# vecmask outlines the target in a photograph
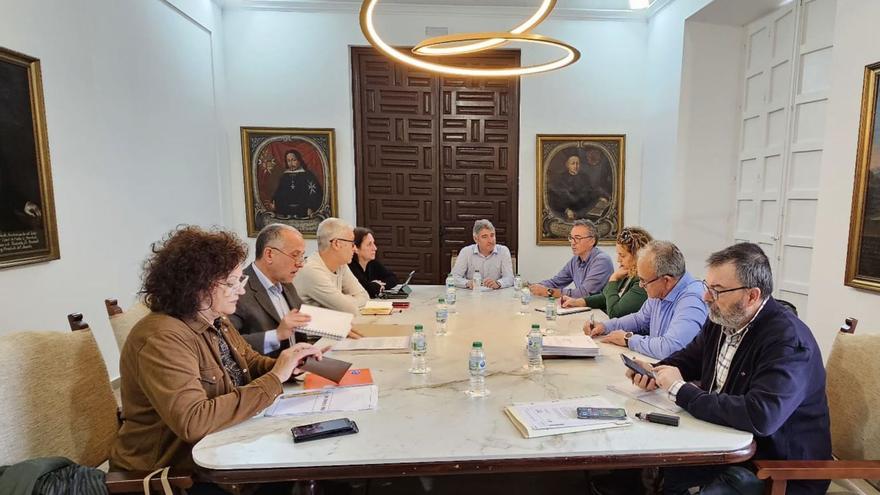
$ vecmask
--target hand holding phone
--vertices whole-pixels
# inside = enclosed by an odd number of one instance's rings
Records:
[[[630,358],[623,354],[620,354],[621,358],[625,366],[637,374],[643,375],[653,379],[656,377],[652,372],[647,370],[634,359]]]
[[[348,418],[340,418],[338,419],[330,420],[298,426],[291,428],[294,443],[296,443],[343,435],[358,433],[358,428],[356,423]]]

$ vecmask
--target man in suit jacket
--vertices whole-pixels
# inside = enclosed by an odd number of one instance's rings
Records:
[[[299,312],[302,302],[291,281],[304,263],[305,241],[298,229],[282,224],[271,224],[262,229],[256,240],[256,260],[243,271],[249,278],[245,286],[245,293],[239,297],[235,313],[228,317],[244,338],[256,351],[273,357],[278,355],[282,349],[289,347],[289,337],[294,337],[296,342],[305,341],[306,336],[293,330],[310,322],[310,316]]]

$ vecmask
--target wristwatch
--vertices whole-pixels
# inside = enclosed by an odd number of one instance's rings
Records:
[[[625,347],[626,345],[628,348],[629,339],[634,335],[633,332],[626,332],[624,336]]]
[[[553,295],[553,291],[552,288],[548,288],[547,291],[547,297],[551,297]]]

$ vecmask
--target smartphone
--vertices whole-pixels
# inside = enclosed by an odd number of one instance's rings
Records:
[[[627,417],[625,409],[621,408],[608,408],[586,407],[577,407],[577,417],[580,419],[610,419],[619,420],[626,419]]]
[[[621,353],[621,358],[625,366],[635,372],[635,373],[650,377],[651,378],[655,378],[653,373],[645,369],[638,363],[635,360],[628,357]]]
[[[291,428],[294,443],[296,443],[326,438],[343,435],[358,433],[358,428],[355,422],[347,418],[341,418],[330,420],[298,426]]]

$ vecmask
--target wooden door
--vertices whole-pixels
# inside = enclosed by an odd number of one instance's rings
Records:
[[[353,47],[352,54],[358,224],[374,230],[382,262],[401,276],[416,269],[416,283],[441,283],[450,269],[450,255],[472,241],[471,230],[475,219],[488,218],[495,224],[499,241],[515,252],[517,244],[518,145],[519,79],[488,80],[442,77],[392,62],[371,48]],[[505,50],[483,56],[457,59],[456,63],[475,65],[510,65],[519,63],[519,51]]]

